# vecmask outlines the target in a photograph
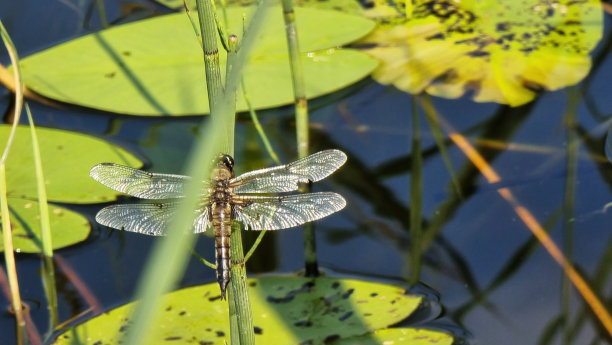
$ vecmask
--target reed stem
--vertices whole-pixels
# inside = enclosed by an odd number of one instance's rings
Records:
[[[249,297],[247,280],[241,234],[240,223],[233,221],[232,228],[232,233],[230,238],[231,244],[230,252],[231,258],[231,272],[232,278],[229,285],[229,297],[230,329],[232,345],[255,345],[253,321],[251,306]]]
[[[4,254],[11,297],[11,302],[16,321],[16,341],[18,345],[24,344],[27,340],[26,333],[26,326],[23,313],[14,254],[10,217],[8,205],[6,178],[6,162],[15,137],[23,105],[23,86],[19,64],[19,58],[13,43],[1,20],[0,21],[0,35],[8,52],[11,62],[14,67],[13,74],[14,82],[16,86],[15,95],[15,102],[12,127],[3,153],[0,159],[0,210],[4,247]]]
[[[42,245],[42,279],[45,292],[50,319],[49,330],[47,335],[51,334],[53,330],[59,323],[57,295],[55,280],[55,275],[53,261],[53,251],[50,222],[44,175],[43,171],[41,154],[35,127],[28,104],[26,102],[25,106],[30,128],[37,185],[38,200],[39,208]]]
[[[410,228],[411,250],[411,274],[409,281],[411,285],[417,284],[420,278],[422,246],[422,177],[422,162],[419,121],[419,115],[416,97],[413,97],[412,122],[413,131],[412,146],[411,153],[412,151],[410,190]]]
[[[298,157],[302,158],[309,155],[309,131],[308,106],[303,71],[300,59],[299,39],[298,38],[297,28],[292,0],[283,0],[282,4],[290,62],[292,76],[295,104],[296,137],[297,143]],[[316,252],[316,239],[313,223],[307,223],[303,227],[305,266],[305,276],[318,276],[318,262]],[[310,186],[306,186],[300,191],[305,192],[310,192]]]

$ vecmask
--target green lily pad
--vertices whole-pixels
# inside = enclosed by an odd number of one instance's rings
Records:
[[[357,0],[330,0],[326,1],[310,0],[297,0],[293,2],[295,6],[317,8],[319,9],[334,10],[352,14],[360,14],[363,12],[363,8]],[[178,10],[184,8],[184,0],[153,0],[169,8]],[[225,3],[228,6],[250,6],[257,5],[258,0],[226,0]],[[196,0],[187,0],[187,6],[194,11],[197,9],[196,4]],[[269,4],[273,3],[278,4],[279,0],[269,1]]]
[[[61,101],[113,112],[136,115],[189,115],[209,113],[205,87],[203,55],[187,16],[183,12],[123,25],[79,38],[35,54],[21,60],[24,82],[36,92]],[[330,11],[300,8],[296,12],[306,87],[307,97],[321,96],[356,82],[369,74],[377,65],[377,61],[362,52],[335,48],[365,36],[374,26],[374,22],[361,17]],[[273,7],[257,40],[256,47],[243,73],[249,98],[255,108],[273,107],[294,102],[281,7]],[[231,32],[242,33],[243,15],[249,8],[227,8]],[[248,109],[239,91],[236,109],[243,111]],[[221,71],[225,71],[225,53],[221,51]]]
[[[107,188],[89,177],[89,169],[100,162],[113,162],[139,168],[143,163],[130,153],[115,145],[94,137],[62,130],[43,128],[37,128],[37,132],[42,160],[48,200],[57,202],[84,203],[100,202],[114,200],[119,193]],[[37,199],[37,189],[29,126],[19,126],[7,163],[7,196],[15,198]],[[6,143],[10,130],[10,125],[0,125],[0,143]]]
[[[410,7],[406,7],[404,1],[392,1],[393,6],[380,2],[369,12],[370,16],[379,18],[383,24],[363,41],[373,47],[367,51],[383,62],[373,75],[376,80],[385,84],[392,84],[402,90],[412,93],[426,92],[433,95],[449,98],[461,97],[468,91],[473,91],[473,99],[478,102],[496,102],[516,106],[529,102],[542,90],[555,90],[577,83],[587,75],[591,66],[590,52],[601,39],[603,30],[603,14],[601,0],[574,1],[564,0],[550,2],[538,0],[460,1],[442,0],[429,1],[419,0],[412,2]]]
[[[397,328],[379,330],[365,335],[353,337],[336,341],[331,343],[333,345],[379,345],[383,344],[404,345],[452,345],[454,338],[452,335],[439,331],[425,329]]]
[[[23,199],[13,198],[8,198],[10,217],[12,232],[13,246],[17,252],[32,253],[40,253],[42,249],[40,226],[40,221],[39,206],[37,202]],[[53,249],[59,249],[83,241],[88,237],[90,230],[89,220],[77,213],[59,206],[49,204],[49,212]],[[0,236],[0,251],[4,250],[3,238]]]
[[[422,302],[423,296],[409,295],[404,287],[349,279],[288,277],[266,277],[249,280],[249,291],[254,315],[255,339],[257,344],[321,344],[340,339],[363,334],[397,323],[412,314]],[[225,341],[229,342],[228,303],[219,300],[219,288],[216,282],[175,291],[165,296],[155,328],[147,336],[146,344],[208,344],[223,345]],[[72,344],[77,338],[84,344],[116,344],[130,325],[130,312],[134,306],[130,303],[93,318],[59,335],[53,344]]]

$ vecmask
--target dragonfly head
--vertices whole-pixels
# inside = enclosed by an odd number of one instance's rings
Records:
[[[233,174],[234,160],[230,155],[224,154],[219,154],[219,159],[217,164],[219,168],[227,168]]]

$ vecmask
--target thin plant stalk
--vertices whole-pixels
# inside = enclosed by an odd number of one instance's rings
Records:
[[[420,278],[421,260],[421,250],[422,246],[421,242],[422,234],[422,162],[419,119],[419,115],[416,97],[413,97],[412,122],[413,131],[412,146],[411,178],[410,183],[410,228],[411,250],[411,274],[409,281],[411,285],[417,284]]]
[[[202,46],[204,57],[205,67],[206,83],[211,115],[214,121],[214,115],[219,108],[219,103],[223,100],[224,88],[221,75],[218,46],[217,41],[217,31],[214,18],[214,10],[211,0],[196,0],[200,26],[200,33],[202,40]]]
[[[461,188],[459,184],[459,180],[456,174],[447,152],[446,147],[440,126],[435,122],[433,118],[429,116],[424,116],[428,122],[429,127],[435,141],[444,163],[450,175],[452,185],[455,191],[460,198],[463,198]]]
[[[37,189],[40,219],[40,223],[42,246],[42,271],[43,285],[45,292],[50,319],[49,330],[47,336],[51,334],[53,330],[59,323],[58,311],[57,294],[55,283],[55,275],[53,261],[53,251],[50,222],[45,183],[39,144],[34,124],[28,104],[26,102],[25,106],[30,128],[37,185]]]
[[[231,244],[230,250],[231,260],[231,272],[232,278],[229,285],[229,291],[230,329],[232,345],[238,345],[255,344],[252,310],[248,293],[248,288],[245,265],[244,254],[242,243],[240,224],[239,222],[232,222],[232,233],[230,238]]]
[[[292,77],[295,102],[296,137],[297,143],[298,157],[302,158],[308,156],[309,152],[309,120],[308,105],[305,87],[304,76],[300,56],[299,42],[294,10],[292,0],[283,0],[282,4],[290,62]],[[305,269],[305,276],[318,276],[318,262],[316,252],[316,241],[314,227],[313,223],[308,223],[303,226]],[[305,186],[301,192],[310,192],[310,186]]]
[[[564,243],[563,248],[567,259],[573,261],[574,215],[574,206],[576,183],[576,174],[578,155],[578,139],[575,132],[577,108],[580,102],[580,99],[577,88],[574,87],[569,89],[569,102],[565,116],[564,116],[567,128],[567,172],[565,182],[563,205],[563,212],[564,218],[563,224],[564,234],[563,238]],[[569,344],[572,337],[572,327],[570,326],[571,308],[571,282],[566,274],[562,279],[561,300],[561,322],[564,330],[562,340],[562,344]]]
[[[216,38],[204,30],[214,30],[215,23],[211,5],[208,1],[198,0],[197,3],[200,23],[207,74],[207,84],[209,89],[217,89],[217,96],[222,96],[221,101],[215,101],[209,98],[213,127],[219,128],[225,137],[225,145],[221,144],[225,152],[233,156],[234,140],[235,108],[235,94],[241,79],[241,69],[245,64],[248,55],[255,43],[255,38],[265,19],[267,7],[267,1],[262,1],[252,15],[249,25],[239,46],[235,42],[227,45],[234,47],[228,53],[228,66],[224,89],[217,79],[208,79],[209,74],[215,77],[218,73],[218,54],[216,60],[210,58],[212,48],[216,53]],[[242,248],[241,235],[239,226],[233,226],[230,242],[231,248],[232,276],[228,288],[228,296],[230,323],[230,337],[233,345],[254,345],[254,334],[252,314],[246,281],[246,272],[244,268],[244,254]],[[213,39],[215,42],[206,42]],[[209,71],[216,68],[217,71]],[[234,54],[237,49],[238,53]]]
[[[104,2],[104,0],[96,0],[96,5],[98,10],[99,18],[102,27],[106,29],[107,28],[109,28],[109,24],[106,16],[106,12]]]
[[[18,345],[24,344],[26,340],[26,326],[23,314],[14,254],[10,217],[8,205],[6,178],[6,162],[16,134],[17,127],[22,110],[23,104],[23,86],[21,76],[20,68],[18,63],[19,59],[15,48],[1,20],[0,22],[0,33],[14,68],[13,73],[14,82],[16,86],[15,95],[15,103],[12,128],[7,141],[5,149],[0,159],[0,209],[4,247],[4,254],[11,297],[11,301],[16,321],[16,340]]]
[[[230,326],[230,337],[232,345],[251,344],[255,345],[253,322],[251,306],[246,281],[246,272],[244,268],[244,255],[242,243],[240,224],[237,222],[232,222],[232,231],[230,237],[230,253],[231,279],[228,286],[228,303]],[[230,155],[234,155],[233,149],[235,120],[236,89],[230,90],[229,88],[225,90],[225,103],[227,110],[224,114],[232,118],[232,121],[228,120],[224,121],[228,124],[228,132],[231,139]],[[236,68],[237,60],[238,40],[235,35],[230,35],[228,41],[228,46],[226,70],[226,76],[230,76],[233,68]]]
[[[254,126],[268,154],[273,161],[278,165],[282,164],[281,163],[266,134],[262,127],[257,114],[252,106],[243,77],[241,80],[241,88],[243,92],[243,98],[249,110],[249,113]]]

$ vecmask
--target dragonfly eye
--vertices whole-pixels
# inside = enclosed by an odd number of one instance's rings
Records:
[[[227,168],[231,171],[233,172],[234,161],[232,157],[228,155],[223,155],[221,159],[221,163]]]

